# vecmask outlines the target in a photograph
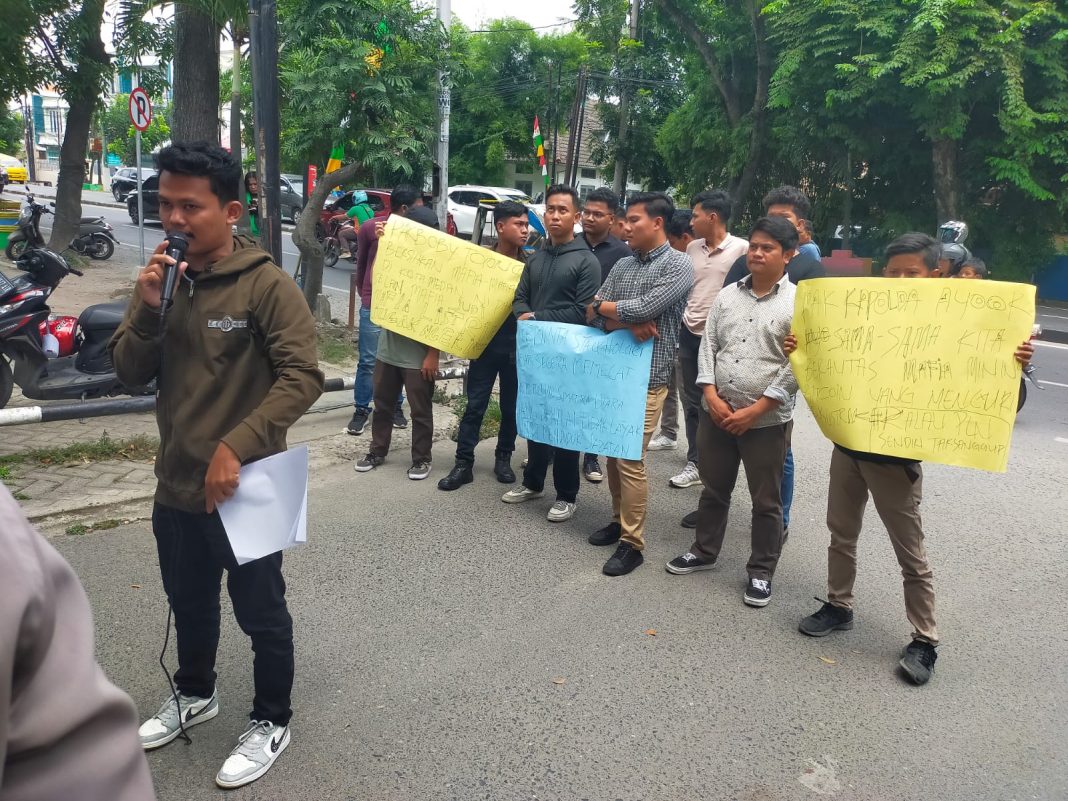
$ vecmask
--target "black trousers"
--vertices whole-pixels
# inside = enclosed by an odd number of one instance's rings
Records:
[[[285,583],[281,573],[282,557],[281,552],[238,566],[217,512],[211,515],[185,512],[156,503],[153,510],[153,526],[164,587],[174,612],[179,667],[174,676],[177,689],[183,694],[209,698],[216,684],[215,662],[220,633],[220,594],[223,569],[227,571],[227,588],[239,626],[252,640],[255,694],[251,718],[286,726],[292,714],[290,703],[294,672],[292,621],[285,602]]]
[[[523,485],[532,490],[539,492],[543,491],[550,459],[553,465],[553,478],[558,500],[575,503],[580,485],[580,473],[579,468],[580,452],[562,449],[528,440],[528,463],[524,473]]]
[[[518,389],[517,371],[514,354],[486,354],[470,362],[467,386],[467,405],[458,429],[456,457],[457,462],[473,464],[481,427],[495,382],[500,376],[500,400],[501,419],[496,449],[496,456],[510,456],[514,450],[517,436],[516,423],[516,408]]]

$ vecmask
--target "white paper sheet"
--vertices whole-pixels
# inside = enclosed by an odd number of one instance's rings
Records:
[[[217,507],[238,564],[243,564],[273,553],[294,547],[306,541],[308,466],[308,448],[301,446],[241,467],[239,487],[230,499]]]

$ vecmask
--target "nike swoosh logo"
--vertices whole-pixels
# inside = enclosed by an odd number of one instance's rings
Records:
[[[192,709],[187,709],[185,717],[183,722],[188,722],[194,718],[200,715],[204,712],[209,708],[210,704],[206,704],[198,710],[194,712]]]
[[[270,745],[270,749],[272,753],[277,753],[281,744],[282,740],[284,739],[284,735],[276,739],[272,738]]]

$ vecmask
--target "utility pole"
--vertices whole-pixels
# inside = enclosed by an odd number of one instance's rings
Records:
[[[579,104],[573,163],[570,169],[572,179],[571,186],[576,186],[580,175],[579,169],[585,113],[587,100],[587,68],[583,66],[579,79],[579,95],[581,99]]]
[[[630,90],[626,84],[623,66],[621,63],[619,67],[621,76],[619,113],[620,119],[613,185],[613,192],[622,199],[625,192],[627,181],[627,167],[625,153],[629,130],[630,98]],[[641,0],[631,0],[630,6],[629,33],[629,40],[637,40],[639,6]]]
[[[280,123],[278,81],[278,36],[276,0],[249,0],[250,39],[255,127],[256,155],[259,183],[259,221],[262,243],[278,265],[283,265],[280,196]]]
[[[35,151],[35,144],[34,125],[32,113],[32,97],[31,102],[24,104],[23,109],[25,128],[25,147],[27,156],[28,178],[28,183],[37,183]]]
[[[450,77],[446,69],[438,71],[439,93],[439,130],[436,159],[438,170],[438,180],[434,200],[440,230],[445,232],[447,219],[449,140],[451,105]],[[451,25],[451,0],[437,0],[438,18],[448,36]]]
[[[565,164],[565,185],[574,186],[574,177],[572,173],[572,167],[576,146],[575,132],[578,126],[578,114],[579,116],[583,73],[581,68],[576,83],[576,91],[568,121],[568,137],[567,152]]]
[[[552,106],[554,110],[552,116],[553,127],[552,129],[553,137],[552,154],[553,158],[551,183],[556,185],[557,179],[557,156],[558,146],[559,116],[560,110],[559,105],[559,101],[562,73],[562,61],[557,63],[557,70],[555,87],[555,91],[552,98]]]

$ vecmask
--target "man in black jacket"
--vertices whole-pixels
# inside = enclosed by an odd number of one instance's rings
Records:
[[[579,196],[573,188],[566,186],[551,186],[547,192],[545,218],[549,242],[528,261],[522,273],[513,304],[513,312],[519,320],[536,320],[584,325],[586,320],[585,308],[593,299],[600,285],[601,268],[597,258],[585,243],[575,240],[574,227],[579,211]],[[553,463],[553,479],[558,498],[548,513],[548,520],[561,523],[573,517],[579,486],[579,453],[528,440],[528,460],[522,485],[506,493],[501,500],[507,503],[520,503],[542,497],[550,458]]]

